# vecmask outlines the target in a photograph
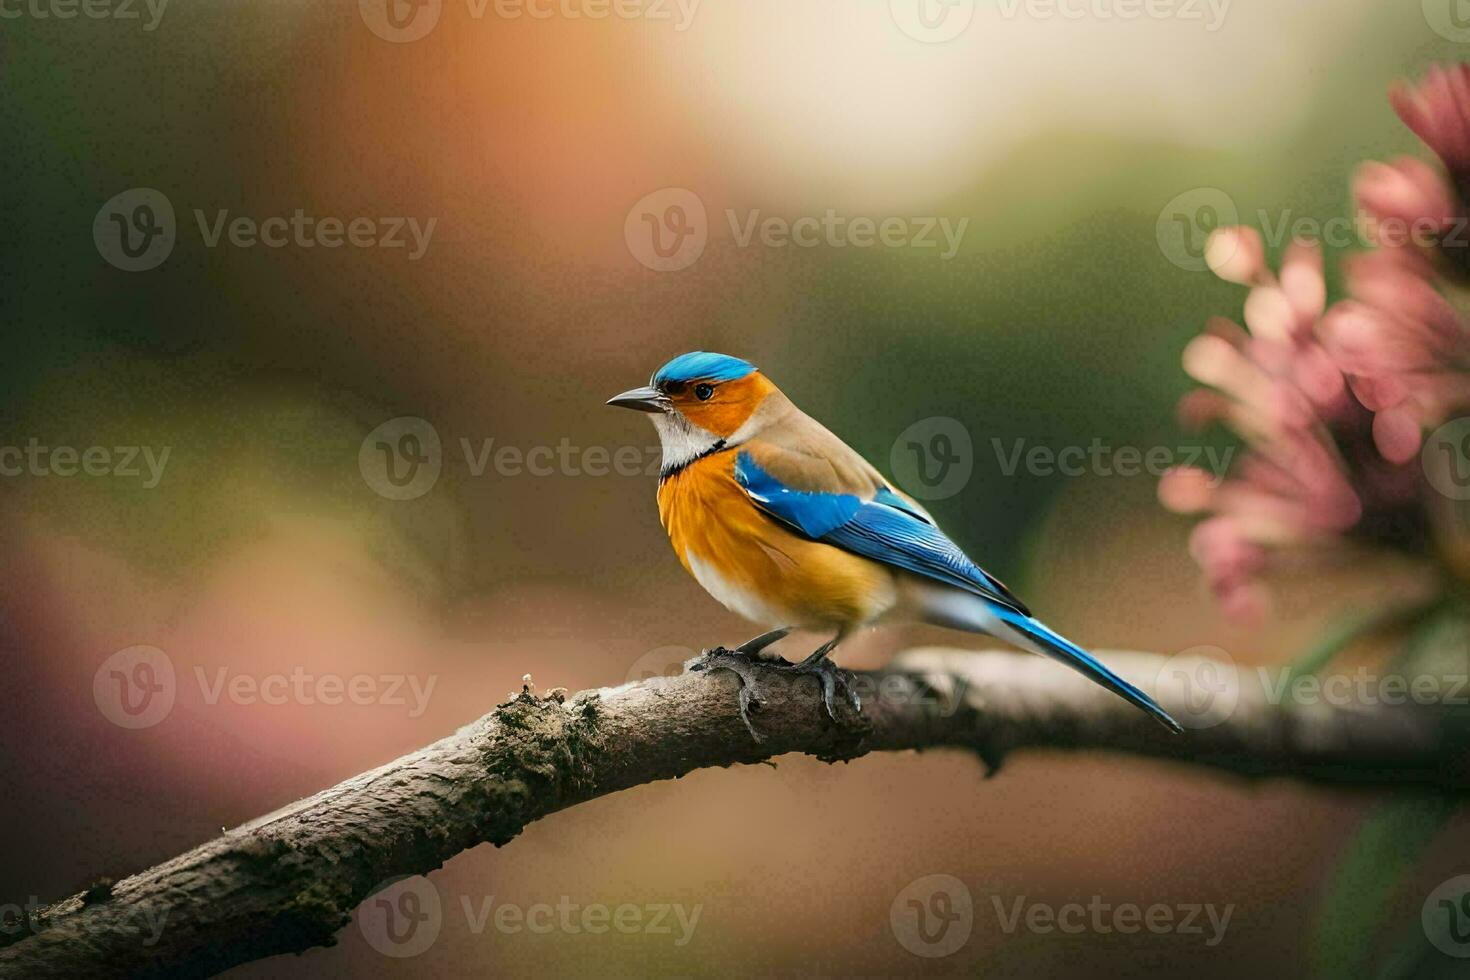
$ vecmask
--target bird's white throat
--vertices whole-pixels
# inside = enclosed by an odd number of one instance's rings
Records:
[[[652,416],[652,421],[659,436],[662,450],[662,472],[667,473],[679,469],[722,444],[718,436],[694,424],[677,411]]]

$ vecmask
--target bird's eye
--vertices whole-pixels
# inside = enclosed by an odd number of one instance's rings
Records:
[[[714,390],[713,386],[707,383],[701,383],[696,385],[694,391],[697,398],[702,401],[707,400],[712,396]]]

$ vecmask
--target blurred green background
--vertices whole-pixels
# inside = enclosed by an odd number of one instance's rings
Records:
[[[1158,511],[1151,478],[1006,472],[992,445],[1195,447],[1174,423],[1179,351],[1210,314],[1238,316],[1241,291],[1193,267],[1166,232],[1181,206],[1194,246],[1213,223],[1199,189],[1223,194],[1246,224],[1348,216],[1356,164],[1417,150],[1383,98],[1389,83],[1466,50],[1435,33],[1419,4],[1233,2],[1216,30],[1190,18],[1038,17],[982,2],[958,37],[926,44],[887,3],[701,3],[684,31],[677,18],[505,17],[446,2],[427,36],[400,44],[382,37],[372,3],[174,2],[157,21],[23,16],[1,22],[5,303],[0,445],[171,446],[162,481],[28,475],[0,478],[0,646],[6,714],[0,896],[55,898],[100,874],[120,875],[432,739],[487,710],[530,671],[540,687],[613,685],[749,631],[684,576],[658,528],[652,476],[472,472],[459,445],[649,447],[647,424],[601,404],[684,349],[743,355],[885,471],[901,432],[934,416],[956,419],[972,437],[972,476],[931,508],[959,542],[1060,629],[1093,646],[1174,651],[1212,643],[1246,664],[1287,658],[1375,583],[1352,566],[1287,590],[1268,630],[1248,633],[1219,619],[1184,550],[1185,524]],[[246,975],[777,973],[1087,975],[1187,969],[1201,977],[1308,968],[1322,888],[1369,797],[1094,755],[1021,757],[988,784],[972,758],[932,755],[707,773],[602,800],[537,826],[502,851],[477,848],[432,877],[443,894],[522,901],[703,902],[698,935],[684,948],[653,936],[480,935],[449,921],[432,949],[411,961],[383,958],[350,926],[337,948],[239,970]],[[1190,936],[1005,935],[989,910],[990,894],[1050,901],[1234,903],[1228,938],[1211,949]],[[195,671],[261,676],[299,668],[438,678],[429,708],[208,703]],[[724,215],[820,216],[830,208],[846,216],[969,219],[960,249],[740,246]],[[435,218],[429,249],[207,246],[194,217],[292,215]],[[921,960],[894,941],[888,905],[911,880],[942,871],[976,894],[976,934],[952,957]],[[93,674],[111,652],[138,643],[166,650],[179,676],[176,706],[160,724],[133,732],[111,725],[93,703]],[[426,419],[444,443],[443,474],[431,492],[404,502],[376,494],[357,465],[364,435],[397,415]],[[128,273],[105,260],[93,220],[113,195],[142,186],[166,195],[177,216],[177,244],[158,268]],[[704,253],[677,272],[645,268],[624,224],[644,196],[670,186],[691,190],[706,208]],[[1470,854],[1447,832],[1385,907],[1373,948],[1417,917],[1419,897]],[[915,629],[859,637],[846,662],[868,666],[910,643],[956,638]]]

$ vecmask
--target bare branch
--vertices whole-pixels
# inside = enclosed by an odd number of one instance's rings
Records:
[[[1407,784],[1456,792],[1470,788],[1470,736],[1465,715],[1440,705],[1344,707],[1277,704],[1257,685],[1240,685],[1234,710],[1213,725],[1175,736],[1123,701],[1055,664],[1025,655],[914,651],[884,671],[858,674],[864,707],[861,731],[845,729],[824,718],[815,680],[757,667],[767,699],[755,719],[766,740],[755,742],[738,715],[734,675],[691,673],[578,694],[568,699],[522,694],[449,737],[245,825],[159,866],[32,911],[24,923],[0,923],[0,976],[53,977],[154,974],[200,975],[267,956],[331,944],[357,905],[389,878],[428,872],[476,843],[507,843],[533,820],[604,794],[707,767],[760,762],[791,751],[835,761],[877,752],[951,747],[976,751],[991,768],[1017,748],[1105,749],[1201,764],[1252,776],[1279,775],[1336,783]],[[1178,716],[1190,717],[1189,691],[1168,678],[1189,676],[1191,665],[1172,661],[1161,686],[1149,684],[1167,661],[1147,654],[1107,653],[1102,656],[1124,675],[1154,688],[1159,701]]]

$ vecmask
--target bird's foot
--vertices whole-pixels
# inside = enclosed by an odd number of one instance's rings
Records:
[[[816,677],[820,685],[827,715],[835,723],[843,727],[861,727],[839,717],[835,705],[837,693],[841,691],[844,699],[856,716],[862,716],[862,703],[855,686],[853,674],[839,667],[825,655],[825,650],[820,650],[799,663],[776,665],[775,669],[797,676],[808,675]]]
[[[766,704],[757,675],[757,668],[771,666],[771,662],[761,657],[758,652],[764,644],[748,651],[744,646],[733,650],[720,647],[705,650],[700,657],[688,665],[688,670],[711,672],[724,669],[736,674],[740,681],[739,696],[739,709],[741,718],[756,743],[763,743],[766,738],[757,731],[750,717],[751,708],[758,710]]]
[[[770,675],[762,679],[761,671],[776,671],[794,681],[802,676],[810,675],[817,678],[827,716],[840,727],[851,732],[867,732],[868,726],[862,715],[862,705],[851,673],[840,668],[821,652],[795,664],[776,658],[761,656],[759,651],[773,639],[750,650],[751,643],[733,650],[721,647],[707,650],[687,668],[691,671],[729,670],[740,678],[739,705],[741,718],[756,743],[763,743],[765,738],[752,723],[751,712],[764,709],[775,695],[768,683]],[[838,693],[852,710],[852,716],[837,711]],[[795,689],[793,684],[784,687]]]

